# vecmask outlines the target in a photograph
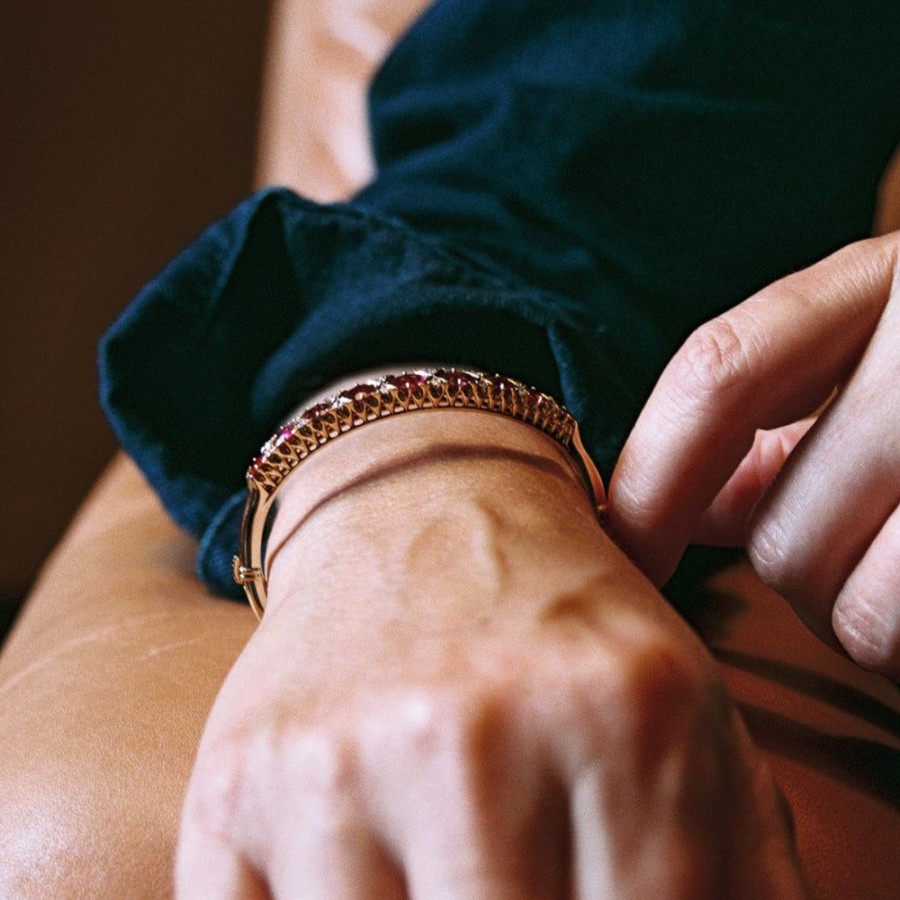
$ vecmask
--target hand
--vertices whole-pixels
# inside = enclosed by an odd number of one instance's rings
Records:
[[[684,624],[600,530],[584,491],[554,443],[525,426],[485,413],[443,412],[398,417],[361,430],[310,459],[287,487],[270,546],[283,545],[272,566],[267,614],[223,687],[208,723],[185,804],[178,860],[179,897],[415,898],[749,898],[803,895],[778,792],[729,702],[712,661]]]
[[[671,575],[688,542],[744,544],[759,575],[793,603],[801,617],[826,641],[839,643],[857,663],[900,680],[900,265],[900,232],[849,246],[811,268],[781,280],[696,331],[667,366],[626,444],[610,485],[610,513],[616,538],[654,582],[661,584]]]

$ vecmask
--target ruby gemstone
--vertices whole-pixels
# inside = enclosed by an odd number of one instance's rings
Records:
[[[472,384],[473,378],[469,373],[452,370],[437,370],[434,374],[447,382],[450,387],[466,387]]]
[[[390,380],[390,384],[397,388],[410,390],[416,387],[421,387],[426,381],[428,376],[418,373],[403,373],[396,376],[391,376]]]
[[[331,407],[329,403],[322,402],[305,411],[304,416],[309,419],[315,419],[317,418],[326,412],[330,411]]]
[[[341,392],[338,396],[351,401],[362,401],[377,390],[377,386],[370,384],[361,384]]]

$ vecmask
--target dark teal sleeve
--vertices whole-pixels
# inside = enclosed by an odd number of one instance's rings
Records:
[[[590,449],[607,472],[658,371],[691,328],[766,283],[868,233],[878,179],[900,134],[900,3],[866,0],[859,4],[701,0],[560,3],[555,0],[443,0],[433,6],[394,49],[371,89],[371,121],[378,166],[377,178],[349,203],[321,207],[279,190],[255,195],[206,232],[141,293],[107,335],[101,347],[102,402],[124,447],[137,460],[176,521],[199,539],[198,573],[217,592],[230,593],[245,466],[282,417],[315,390],[347,371],[422,359],[447,360],[509,374],[559,396],[580,420]]]

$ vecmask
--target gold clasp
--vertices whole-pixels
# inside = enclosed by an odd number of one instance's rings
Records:
[[[263,572],[259,568],[244,566],[239,556],[233,557],[233,564],[232,571],[234,580],[239,586],[243,586],[248,582],[261,580]]]

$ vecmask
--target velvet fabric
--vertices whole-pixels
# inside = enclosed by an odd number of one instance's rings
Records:
[[[101,345],[102,402],[124,447],[136,459],[175,520],[200,540],[198,572],[214,591],[237,596],[229,568],[237,543],[245,467],[284,415],[338,375],[375,366],[430,360],[469,365],[515,376],[559,397],[580,420],[588,448],[607,473],[656,376],[689,330],[765,284],[869,233],[879,178],[900,136],[900,5],[892,0],[816,3],[727,0],[597,0],[562,4],[554,0],[438,0],[396,46],[372,85],[370,115],[378,173],[348,204],[316,205],[285,190],[267,190],[249,199],[212,227],[145,288],[110,331]]]

